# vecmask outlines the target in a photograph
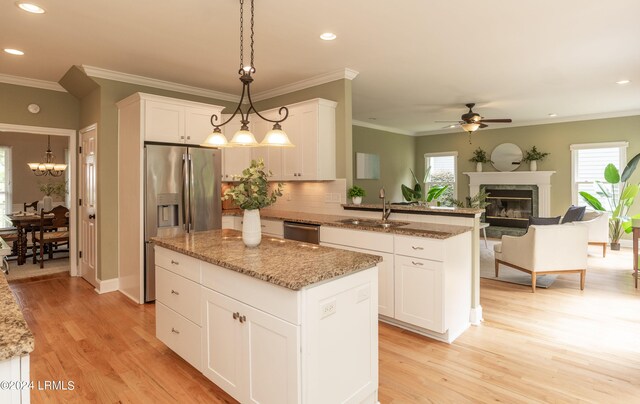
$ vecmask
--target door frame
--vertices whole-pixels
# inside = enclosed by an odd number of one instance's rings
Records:
[[[100,237],[98,220],[96,217],[95,222],[95,230],[96,234],[95,243],[95,250],[96,256],[94,284],[96,292],[100,293],[100,285],[101,281],[98,275],[99,271],[99,239]],[[99,162],[97,158],[98,152],[98,146],[97,139],[98,133],[97,128],[98,126],[96,122],[90,125],[80,129],[78,132],[78,143],[81,144],[81,136],[85,133],[94,130],[96,131],[96,142],[95,146],[96,162],[96,182],[99,165]],[[78,221],[76,228],[78,235],[78,239],[76,244],[78,249],[80,246],[80,241],[79,237],[80,233],[79,229],[80,225]],[[81,163],[81,158],[78,147],[76,150],[76,160],[80,166]],[[80,272],[79,258],[76,252],[76,257],[78,264],[77,272],[78,276],[83,276]],[[98,205],[98,190],[96,186],[96,199],[95,204]],[[78,199],[77,197],[75,202],[79,213],[80,209],[78,205]],[[77,184],[82,180],[79,176],[75,184]],[[97,208],[96,213],[97,215]]]
[[[42,135],[65,136],[69,138],[69,166],[71,182],[70,187],[70,194],[71,206],[69,206],[70,216],[70,225],[69,229],[70,235],[69,251],[70,273],[71,276],[78,276],[78,257],[77,248],[78,244],[77,231],[77,140],[77,131],[72,129],[68,129],[45,127],[0,123],[0,132],[28,133]],[[72,150],[76,152],[71,153]]]

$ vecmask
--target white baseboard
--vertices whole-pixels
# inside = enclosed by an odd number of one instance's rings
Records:
[[[144,304],[144,302],[140,302],[140,301],[129,294],[122,290],[119,290],[120,294],[121,293],[130,299],[137,304]]]
[[[620,242],[621,247],[626,248],[633,248],[633,241],[630,239],[621,239]],[[609,249],[610,248],[610,244],[608,244]]]
[[[118,291],[119,287],[119,281],[118,277],[113,279],[103,280],[97,280],[98,285],[95,289],[95,290],[98,294],[102,294],[111,292]]]
[[[480,324],[483,320],[483,311],[482,306],[478,305],[477,307],[471,309],[470,316],[470,323],[475,326],[480,325]]]

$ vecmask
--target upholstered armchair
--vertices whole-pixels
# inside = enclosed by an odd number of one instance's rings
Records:
[[[602,246],[603,252],[603,257],[606,257],[606,249],[609,239],[609,215],[605,212],[587,211],[582,219],[579,223],[588,227],[588,244],[593,245],[598,245]]]
[[[588,234],[588,226],[580,222],[575,222],[562,225],[546,225],[540,226],[534,225],[530,226],[528,232],[521,237],[503,236],[502,242],[494,245],[495,261],[495,273],[498,277],[500,264],[531,274],[532,292],[535,293],[536,283],[536,275],[564,273],[580,273],[580,290],[584,289],[587,264]]]

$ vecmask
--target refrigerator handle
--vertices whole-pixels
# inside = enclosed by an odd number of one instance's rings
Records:
[[[189,153],[188,157],[189,163],[189,221],[189,231],[195,229],[195,225],[193,215],[194,210],[192,206],[193,200],[192,196],[195,184],[194,183],[193,162],[192,157]]]
[[[189,209],[189,202],[187,198],[188,180],[188,176],[187,155],[183,153],[182,172],[182,181],[183,179],[182,188],[182,218],[183,228],[187,233],[189,230],[189,218],[190,214]]]

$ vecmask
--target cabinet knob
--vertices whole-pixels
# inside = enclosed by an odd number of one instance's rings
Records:
[[[419,262],[411,261],[413,265],[419,266],[423,266],[424,264],[421,262]]]
[[[171,264],[175,265],[179,265],[179,262],[177,261],[171,260]]]
[[[187,139],[190,140],[192,138],[189,136],[187,136]]]
[[[180,295],[180,293],[172,289],[171,292],[171,294],[178,295]]]
[[[180,333],[179,331],[172,327],[171,330],[171,332],[176,334],[180,334]]]
[[[246,321],[246,316],[243,315],[239,317],[240,324],[241,323],[247,322]]]
[[[232,315],[234,320],[239,318],[240,315],[239,312],[234,312]]]
[[[184,136],[180,136],[180,139],[184,139]]]
[[[416,246],[412,246],[412,249],[415,250],[424,250],[424,248],[422,247]]]

